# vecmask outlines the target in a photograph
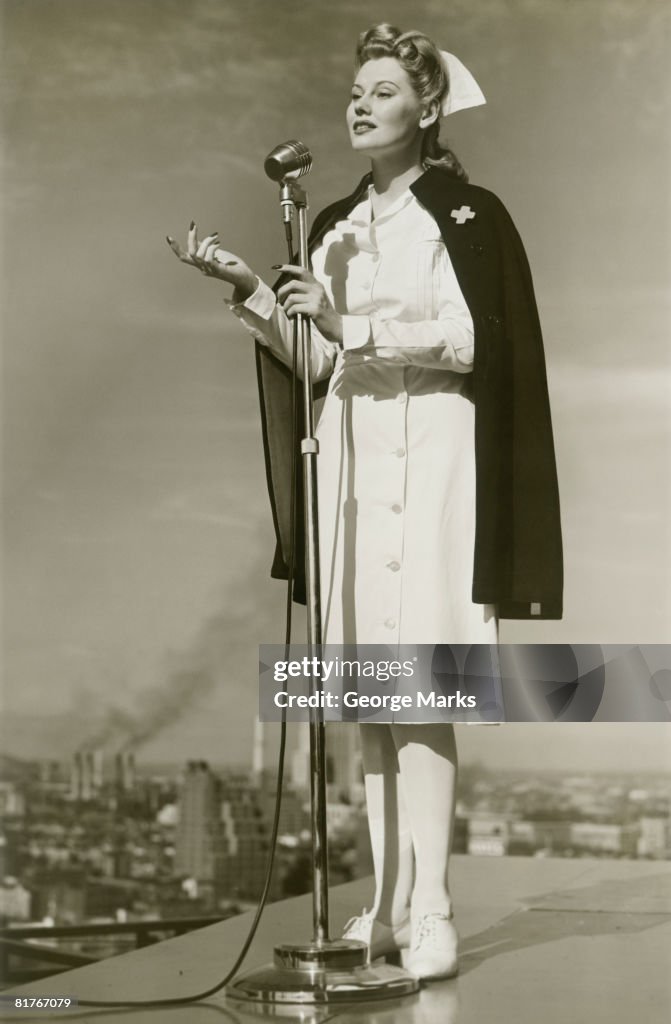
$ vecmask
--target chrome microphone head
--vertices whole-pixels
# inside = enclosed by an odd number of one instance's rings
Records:
[[[305,175],[310,171],[312,164],[312,157],[308,148],[302,143],[296,140],[289,140],[274,148],[265,160],[264,167],[265,172],[270,179],[278,182],[287,179],[296,179]]]

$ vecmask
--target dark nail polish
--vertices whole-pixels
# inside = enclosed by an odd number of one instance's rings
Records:
[[[271,269],[275,269],[276,270],[281,269],[282,265],[278,264],[276,265],[271,265]]]
[[[170,235],[166,235],[166,239],[169,245],[170,244],[171,244],[173,240]]]
[[[195,227],[195,222],[192,220],[190,223],[190,230],[193,230]]]

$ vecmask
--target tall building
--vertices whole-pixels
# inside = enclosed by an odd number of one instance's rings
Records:
[[[297,837],[305,830],[310,830],[310,813],[309,796],[304,789],[298,790],[294,789],[291,783],[285,781],[283,785],[278,830],[278,836],[285,836],[289,835]],[[260,787],[257,792],[257,797],[269,835],[272,829],[272,823],[274,818],[276,795],[276,777],[265,773]]]
[[[213,882],[216,875],[216,861],[221,830],[220,797],[220,784],[218,779],[211,771],[206,761],[190,761],[187,766],[179,802],[179,823],[176,836],[174,871],[177,876],[191,877],[199,881]]]
[[[296,746],[291,756],[290,767],[290,781],[293,788],[299,791],[308,789],[310,782],[310,769],[309,762],[310,740],[309,723],[301,722],[296,725]]]
[[[359,802],[363,801],[363,774],[358,729],[353,723],[326,723],[325,729],[326,749],[326,782],[331,789],[330,794],[333,798]],[[309,789],[310,769],[309,754],[310,748],[308,723],[299,723],[297,727],[297,745],[291,760],[290,782],[297,791]]]
[[[269,854],[270,822],[265,813],[263,797],[256,785],[251,785],[248,777],[230,774],[222,780],[220,795],[221,830],[218,851],[216,876],[219,893],[226,898],[256,900],[260,896],[265,878]],[[279,895],[279,872],[274,873],[274,887],[270,897]]]
[[[335,794],[352,802],[360,802],[363,798],[363,773],[358,731],[358,727],[351,723],[330,723],[326,725],[326,783],[335,790]]]

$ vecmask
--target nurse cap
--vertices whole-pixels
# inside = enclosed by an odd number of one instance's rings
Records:
[[[439,51],[448,77],[449,89],[441,107],[441,116],[447,116],[462,109],[485,104],[486,100],[479,86],[471,73],[457,57],[446,51]]]

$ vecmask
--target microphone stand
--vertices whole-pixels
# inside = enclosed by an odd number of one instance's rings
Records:
[[[301,443],[304,480],[305,563],[308,660],[311,665],[313,656],[321,657],[322,633],[318,531],[317,459],[320,445],[314,435],[314,416],[311,371],[311,337],[309,316],[298,313],[298,343],[301,349],[304,372],[303,389],[304,437]],[[327,829],[326,798],[325,729],[323,719],[323,710],[321,706],[309,709],[311,824],[313,847],[313,922],[314,942],[323,945],[329,941]],[[309,268],[307,236],[307,195],[298,184],[284,182],[281,188],[282,197],[289,197],[297,214],[299,245],[299,265],[305,269]],[[310,694],[321,691],[321,681],[310,676]]]
[[[313,939],[306,943],[285,943],[274,947],[274,962],[240,976],[227,989],[228,997],[246,1002],[246,1009],[256,1008],[264,1015],[276,1015],[280,1004],[339,1004],[404,996],[419,991],[419,980],[402,968],[386,964],[370,964],[367,944],[356,940],[329,938],[325,740],[323,708],[309,708],[311,827],[313,853],[313,882],[312,897]],[[322,635],[318,525],[317,458],[320,446],[314,434],[313,391],[312,387],[310,317],[298,313],[297,328],[303,368],[303,407],[304,437],[301,443],[304,485],[305,553],[308,658],[321,655]],[[288,174],[280,181],[280,198],[285,226],[290,237],[292,215],[296,216],[298,227],[298,250],[300,266],[309,270],[306,192]],[[310,694],[321,692],[321,679],[310,676]],[[271,1012],[268,1007],[269,1003],[276,1004]]]

